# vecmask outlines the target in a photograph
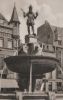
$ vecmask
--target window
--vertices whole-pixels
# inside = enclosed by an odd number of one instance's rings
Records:
[[[49,47],[49,46],[47,45],[46,47],[48,51]]]
[[[53,46],[53,50],[55,53],[55,46]]]
[[[0,47],[3,47],[3,39],[0,38]]]
[[[54,31],[55,37],[55,41],[59,40],[58,39],[58,35],[57,26]]]
[[[62,41],[60,40],[58,40],[58,45],[62,45]]]
[[[14,47],[18,47],[18,41],[16,40],[14,40]]]
[[[49,91],[52,91],[52,82],[49,82]]]
[[[1,79],[2,75],[4,64],[4,57],[0,55],[0,77]]]
[[[48,51],[49,50],[49,46],[47,45],[43,45],[43,49],[44,51]]]
[[[48,51],[49,49],[49,45],[45,45],[45,50]]]
[[[42,81],[41,79],[36,79],[36,82],[35,87],[36,91],[39,91],[41,89]]]
[[[43,50],[45,50],[45,45],[43,45]]]
[[[57,57],[61,63],[61,51],[59,49],[57,52]]]
[[[11,49],[12,49],[12,40],[8,40],[8,48]]]
[[[57,90],[60,91],[62,90],[62,83],[61,82],[57,82]]]
[[[4,65],[4,60],[3,59],[5,58],[0,56],[0,70],[2,70]]]
[[[1,24],[4,23],[4,20],[0,19],[0,22]]]

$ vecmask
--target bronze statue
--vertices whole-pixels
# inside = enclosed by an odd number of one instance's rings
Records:
[[[26,17],[27,17],[27,26],[29,36],[31,32],[30,31],[30,26],[32,29],[33,35],[35,35],[34,30],[34,19],[36,19],[38,15],[37,11],[36,13],[33,13],[32,9],[33,9],[31,5],[29,6],[29,10],[26,14],[22,9],[23,12],[23,16]]]

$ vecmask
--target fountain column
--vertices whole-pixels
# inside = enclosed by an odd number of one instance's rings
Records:
[[[28,55],[32,55],[34,53],[32,53],[34,49],[34,44],[37,43],[37,36],[35,34],[35,36],[32,34],[28,35],[26,35],[25,38],[25,43],[28,44],[28,52],[27,50]],[[30,70],[30,77],[29,88],[29,92],[32,92],[32,82],[33,84],[32,79],[32,63],[31,61]]]
[[[56,68],[52,73],[52,79],[55,80],[56,80]],[[52,89],[53,91],[57,89],[56,82],[52,82]]]
[[[30,69],[30,79],[29,88],[29,92],[32,92],[32,64],[31,62]]]
[[[49,85],[47,81],[46,83],[46,92],[50,91],[49,90]],[[48,81],[49,75],[49,73],[46,73],[46,78]]]

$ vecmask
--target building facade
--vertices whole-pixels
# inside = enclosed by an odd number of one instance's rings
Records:
[[[18,86],[15,79],[16,78],[16,74],[10,71],[7,67],[4,61],[4,58],[10,56],[17,55],[18,54],[17,50],[18,52],[18,48],[20,40],[19,28],[19,24],[20,24],[17,12],[16,7],[14,6],[10,21],[8,22],[2,14],[0,14],[0,91],[2,92],[7,90],[11,88],[12,89],[8,91],[10,91],[18,87]],[[12,80],[9,80],[10,79]]]
[[[39,44],[42,44],[42,49],[43,47],[42,54],[44,55],[53,56],[51,57],[56,57],[58,60],[59,58],[60,64],[59,66],[56,66],[56,69],[51,73],[47,73],[46,76],[47,80],[48,78],[48,83],[46,87],[48,91],[57,91],[55,92],[63,91],[63,80],[62,82],[63,78],[62,80],[63,74],[63,28],[59,27],[58,27],[51,25],[50,24],[48,21],[45,21],[45,23],[37,29],[37,33],[38,39]]]

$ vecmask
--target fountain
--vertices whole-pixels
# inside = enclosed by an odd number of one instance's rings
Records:
[[[21,49],[17,56],[11,56],[4,59],[5,63],[6,62],[8,69],[14,72],[18,73],[19,79],[18,78],[19,89],[20,87],[21,91],[24,91],[26,89],[30,94],[33,90],[34,92],[34,90],[36,79],[41,78],[41,80],[44,73],[52,72],[56,67],[59,62],[58,59],[51,57],[39,55],[36,55],[36,54],[35,50],[38,52],[38,48],[37,45],[35,49],[34,48],[34,43],[33,39],[36,40],[37,40],[36,36],[37,37],[34,33],[34,30],[32,30],[33,32],[33,34],[30,34],[29,27],[28,29],[28,33],[29,31],[28,35],[25,36],[25,40],[28,50],[27,48],[27,52],[28,53],[24,52],[23,48]],[[33,24],[28,22],[27,22],[28,27],[33,26],[32,27],[35,25]],[[31,14],[29,11],[28,16],[30,15],[33,17],[34,15],[32,16],[33,12]],[[36,15],[35,17],[37,17],[37,12]],[[30,19],[26,20],[29,21],[29,20]],[[29,9],[31,9],[30,7]],[[31,19],[32,21],[32,18]],[[28,24],[29,23],[29,26]]]
[[[30,87],[31,85],[30,89],[31,87],[30,91],[32,91],[32,80],[33,78],[37,79],[38,77],[41,78],[44,73],[47,73],[53,71],[55,69],[58,62],[59,61],[55,58],[45,56],[44,58],[44,56],[40,56],[26,55],[21,55],[23,56],[19,55],[17,56],[13,56],[5,58],[5,61],[9,69],[14,72],[19,73],[20,77],[20,78],[24,79],[25,78],[29,80],[30,77]]]

